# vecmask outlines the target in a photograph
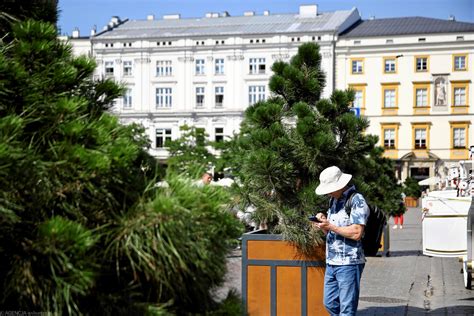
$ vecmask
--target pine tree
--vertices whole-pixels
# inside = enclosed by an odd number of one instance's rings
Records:
[[[282,233],[286,239],[295,242],[303,252],[311,252],[315,244],[321,243],[321,236],[310,229],[307,216],[327,209],[328,198],[316,196],[314,190],[318,184],[320,171],[332,165],[336,165],[346,172],[352,174],[357,187],[367,198],[385,209],[398,206],[400,198],[400,190],[397,184],[391,162],[382,157],[383,150],[376,147],[377,137],[364,133],[370,122],[364,117],[356,117],[350,109],[355,94],[352,90],[334,91],[329,99],[321,99],[322,90],[325,85],[325,76],[321,68],[321,59],[318,45],[309,43],[300,46],[297,53],[289,63],[278,61],[272,67],[274,74],[270,80],[269,86],[274,96],[266,101],[252,105],[246,111],[238,142],[238,150],[234,150],[237,163],[234,167],[243,183],[242,192],[245,202],[257,206],[256,220],[268,223],[272,232]],[[390,205],[396,200],[396,205]]]
[[[0,43],[0,310],[45,311],[60,315],[65,314],[119,315],[173,312],[177,314],[200,313],[217,308],[209,291],[222,283],[225,271],[225,258],[229,243],[240,235],[240,225],[224,207],[230,198],[218,188],[197,188],[177,177],[168,179],[169,188],[155,189],[155,159],[147,154],[148,141],[141,126],[133,125],[124,126],[108,111],[124,89],[110,79],[94,81],[92,75],[96,66],[94,61],[84,57],[73,58],[71,47],[59,41],[54,25],[30,20],[13,25],[11,43]]]
[[[122,88],[108,80],[97,82],[91,80],[96,63],[83,57],[73,59],[70,47],[58,41],[54,25],[28,20],[12,26],[13,42],[0,47],[0,193],[0,221],[2,228],[0,234],[0,281],[2,292],[0,304],[2,310],[44,310],[69,313],[78,312],[78,300],[93,288],[100,272],[100,258],[96,252],[101,242],[99,230],[102,226],[110,224],[111,216],[132,207],[142,195],[146,186],[145,175],[140,166],[151,161],[147,157],[138,126],[120,126],[116,117],[106,113],[112,101],[120,95]]]
[[[0,3],[0,41],[3,40],[8,43],[11,39],[10,33],[11,31],[12,22],[23,21],[29,19],[34,19],[34,20],[47,22],[56,25],[58,18],[58,8],[57,10],[58,0],[31,0],[27,1],[19,0],[2,0]]]

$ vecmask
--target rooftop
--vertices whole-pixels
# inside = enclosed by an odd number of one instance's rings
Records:
[[[474,23],[460,22],[454,20],[446,20],[422,17],[403,17],[399,18],[390,18],[366,20],[362,20],[355,24],[350,28],[342,33],[340,37],[367,37],[380,36],[399,35],[422,34],[445,33],[449,33],[474,32]]]
[[[359,12],[354,7],[353,10],[318,13],[313,15],[287,14],[248,15],[232,17],[228,15],[213,17],[182,19],[177,15],[172,18],[166,18],[159,20],[152,19],[144,20],[127,20],[110,29],[97,34],[96,37],[100,39],[118,39],[127,38],[131,39],[148,38],[165,38],[199,36],[218,36],[252,34],[274,34],[318,32],[335,32],[340,33],[360,18]],[[346,23],[349,19],[351,23]]]

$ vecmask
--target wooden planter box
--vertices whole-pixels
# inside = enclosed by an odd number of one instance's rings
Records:
[[[381,244],[377,254],[378,256],[382,256],[386,257],[390,256],[390,228],[388,224],[384,226],[384,228],[381,240]]]
[[[405,196],[405,206],[408,207],[418,207],[418,198],[412,197],[407,196],[406,198]]]
[[[325,265],[325,251],[323,247],[316,249],[313,258],[301,257],[296,248],[282,239],[280,235],[264,234],[244,234],[242,238],[242,296],[245,315],[254,316],[260,315],[264,316],[311,315],[328,315],[323,304],[323,296]]]

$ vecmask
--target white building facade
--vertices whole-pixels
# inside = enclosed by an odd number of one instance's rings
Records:
[[[396,160],[399,178],[403,180],[409,176],[421,179],[429,177],[446,175],[449,167],[456,161],[469,159],[469,149],[473,139],[473,129],[472,122],[474,111],[472,106],[474,99],[472,87],[474,60],[474,24],[445,20],[416,17],[405,17],[362,21],[340,36],[336,49],[337,89],[353,88],[356,94],[355,106],[370,120],[370,126],[367,132],[379,136],[380,141],[379,145],[385,148],[385,156]]]
[[[185,124],[204,128],[211,140],[218,140],[238,132],[246,108],[253,103],[268,98],[270,94],[268,83],[272,74],[271,67],[276,60],[288,61],[297,52],[298,46],[306,41],[319,43],[322,57],[322,67],[326,73],[327,86],[322,95],[327,98],[334,89],[334,51],[338,35],[361,19],[356,9],[326,13],[318,13],[316,5],[299,6],[299,13],[271,15],[267,10],[261,15],[246,11],[243,16],[232,17],[225,13],[208,13],[205,17],[197,19],[181,19],[179,15],[169,15],[157,20],[151,15],[145,20],[121,20],[114,16],[104,31],[91,37],[92,55],[98,62],[97,77],[109,77],[126,84],[127,92],[123,99],[117,102],[114,110],[124,123],[139,122],[145,127],[152,143],[152,154],[161,159],[167,158],[166,141],[180,137],[179,127]]]

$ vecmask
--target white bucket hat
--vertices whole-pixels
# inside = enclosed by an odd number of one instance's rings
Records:
[[[331,193],[339,190],[343,188],[348,184],[352,177],[352,175],[343,173],[337,166],[332,166],[323,170],[319,176],[320,182],[319,186],[316,188],[315,193],[318,195],[322,195]]]

